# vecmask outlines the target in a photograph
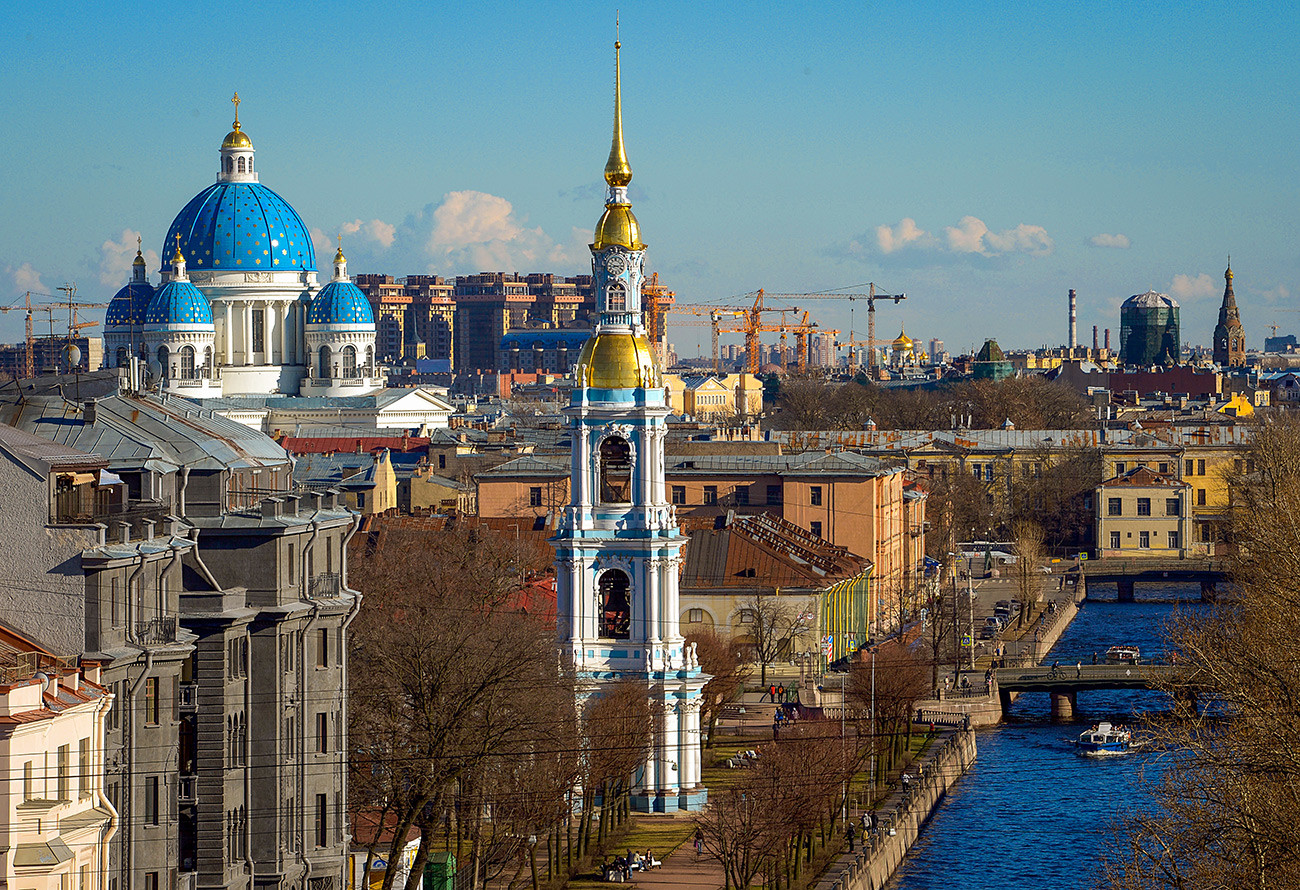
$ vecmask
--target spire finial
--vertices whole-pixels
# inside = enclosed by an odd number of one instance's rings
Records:
[[[179,262],[183,262],[184,258],[180,247],[181,235],[178,231],[175,235],[176,245],[176,250],[173,259],[173,263]]]
[[[1231,266],[1231,257],[1229,253],[1227,263],[1227,268],[1225,272],[1225,278],[1230,281],[1233,277]]]
[[[616,16],[616,26],[615,57],[616,65],[614,117],[613,139],[610,154],[604,172],[605,181],[613,188],[624,188],[629,184],[632,177],[632,171],[626,155],[623,140],[621,112],[621,65],[620,56],[621,42],[617,39],[618,21]]]
[[[344,262],[345,258],[341,246],[341,233],[337,237],[338,247],[334,261],[336,264]]]
[[[233,127],[236,131],[240,129],[240,124],[238,116],[238,108],[241,101],[237,92],[235,92],[231,100],[235,109],[235,119],[233,123]]]

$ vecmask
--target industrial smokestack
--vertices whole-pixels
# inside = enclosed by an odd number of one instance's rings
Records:
[[[1110,340],[1110,329],[1105,329],[1104,334],[1104,345],[1106,350],[1109,351],[1111,347]]]
[[[1098,352],[1099,338],[1098,326],[1094,325],[1092,328],[1092,348],[1094,353]]]
[[[1069,305],[1069,335],[1068,344],[1071,351],[1077,347],[1077,299],[1075,289],[1069,289],[1068,297]]]

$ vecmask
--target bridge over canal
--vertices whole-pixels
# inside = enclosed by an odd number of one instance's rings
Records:
[[[1228,581],[1229,566],[1226,560],[1203,558],[1146,558],[1105,557],[1080,562],[1079,566],[1087,585],[1096,582],[1115,582],[1120,602],[1133,601],[1135,583],[1193,582],[1200,584],[1202,600],[1212,600],[1218,584]]]
[[[1166,688],[1181,676],[1182,669],[1172,665],[1086,664],[1077,666],[1072,664],[1059,666],[1013,667],[996,669],[993,673],[1003,712],[1010,707],[1012,693],[1047,692],[1051,697],[1053,717],[1065,719],[1072,717],[1077,707],[1077,696],[1080,691],[1126,689],[1151,689]]]

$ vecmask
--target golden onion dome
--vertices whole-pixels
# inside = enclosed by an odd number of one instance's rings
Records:
[[[251,141],[247,135],[242,130],[238,121],[236,121],[232,130],[225,138],[222,144],[222,149],[251,149],[252,145]]]
[[[336,252],[334,260],[334,264],[344,263],[346,260],[342,250],[340,244]]]
[[[145,266],[146,262],[143,257],[140,249],[138,249],[137,254],[133,262],[133,266]]]
[[[640,239],[639,224],[629,204],[608,204],[595,229],[592,250],[599,251],[611,246],[618,246],[635,251],[644,250],[646,246]]]
[[[908,337],[902,329],[900,329],[900,336],[893,341],[892,346],[893,350],[906,352],[911,351],[913,347],[913,343],[912,339]]]
[[[654,353],[649,343],[644,337],[625,332],[619,333],[596,333],[585,342],[577,364],[579,383],[584,386],[607,389],[650,388],[662,386],[661,376]]]

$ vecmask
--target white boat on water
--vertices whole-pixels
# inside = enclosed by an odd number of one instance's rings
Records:
[[[1108,722],[1101,722],[1080,734],[1076,743],[1079,753],[1086,756],[1103,756],[1127,754],[1134,749],[1131,731],[1115,726]]]

